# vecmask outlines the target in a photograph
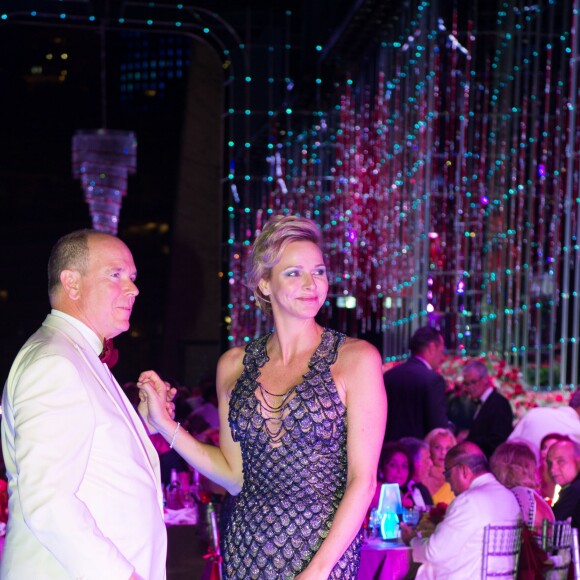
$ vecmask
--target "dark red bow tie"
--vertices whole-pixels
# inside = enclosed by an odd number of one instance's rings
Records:
[[[108,367],[111,368],[118,362],[118,350],[114,346],[112,339],[105,339],[104,342],[103,349],[99,357],[102,362],[107,364]]]

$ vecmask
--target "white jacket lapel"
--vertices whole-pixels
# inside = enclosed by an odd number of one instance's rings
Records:
[[[148,436],[143,425],[136,412],[132,407],[122,392],[120,387],[108,368],[99,361],[98,366],[92,364],[86,356],[81,346],[75,343],[74,345],[82,357],[100,385],[110,398],[119,411],[125,421],[129,425],[134,436],[138,440],[153,474],[154,470],[150,453],[153,452],[156,456],[156,452],[149,440]]]

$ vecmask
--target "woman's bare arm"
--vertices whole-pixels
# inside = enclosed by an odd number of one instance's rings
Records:
[[[235,496],[241,490],[243,479],[242,460],[240,446],[233,441],[228,422],[229,398],[236,381],[242,371],[243,349],[235,348],[223,354],[218,363],[217,372],[217,389],[220,424],[220,443],[219,447],[199,442],[176,423],[169,415],[165,407],[166,386],[154,370],[141,373],[137,384],[144,396],[145,401],[140,405],[140,412],[146,421],[154,426],[158,431],[189,464],[202,474],[223,487]]]
[[[381,358],[377,350],[365,341],[350,339],[340,348],[335,377],[338,389],[343,389],[346,396],[347,418],[347,481],[345,493],[335,515],[328,535],[304,572],[298,575],[296,580],[310,580],[327,578],[332,569],[351,543],[360,529],[375,490],[377,467],[386,425],[387,401],[382,375]]]

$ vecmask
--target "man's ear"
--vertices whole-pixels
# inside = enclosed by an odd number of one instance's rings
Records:
[[[60,275],[60,281],[63,288],[64,293],[72,300],[77,300],[80,295],[80,273],[75,270],[63,270]]]
[[[462,463],[462,464],[459,465],[461,471],[464,478],[468,478],[471,472],[471,469],[467,465]]]

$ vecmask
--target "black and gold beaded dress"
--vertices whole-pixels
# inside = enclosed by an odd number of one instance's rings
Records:
[[[335,331],[325,329],[302,382],[283,395],[272,395],[258,381],[261,367],[268,361],[266,346],[269,334],[247,345],[244,361],[244,370],[231,394],[229,420],[234,440],[240,442],[243,460],[244,484],[229,517],[223,538],[224,578],[228,580],[265,579],[291,579],[306,567],[326,536],[335,513],[345,491],[347,469],[346,450],[346,409],[340,399],[330,372],[345,336]],[[357,577],[361,537],[360,532],[335,566],[329,578],[353,579]]]

